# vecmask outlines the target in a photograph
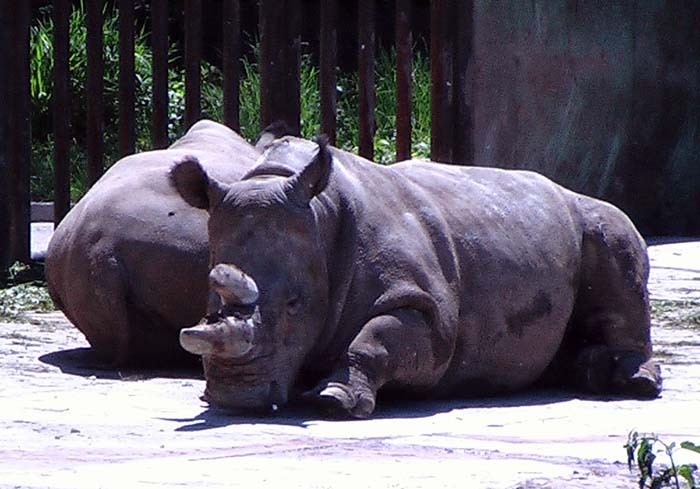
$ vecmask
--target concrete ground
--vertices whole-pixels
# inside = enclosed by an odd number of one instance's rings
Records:
[[[650,402],[578,398],[563,392],[530,392],[511,397],[449,402],[408,402],[380,409],[372,419],[359,421],[330,421],[317,418],[316,413],[285,409],[273,416],[252,418],[226,416],[210,410],[198,400],[205,382],[195,376],[81,370],[74,360],[87,345],[81,334],[58,313],[31,315],[27,321],[0,324],[0,488],[150,488],[159,487],[410,488],[637,488],[635,476],[628,471],[623,445],[630,430],[658,433],[664,441],[700,441],[700,241],[650,246],[652,274],[650,285],[655,311],[654,342],[666,382],[662,398]],[[700,464],[700,457],[681,449],[675,457]]]

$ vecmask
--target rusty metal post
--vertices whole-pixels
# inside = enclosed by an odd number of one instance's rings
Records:
[[[8,66],[13,68],[10,82],[9,103],[11,107],[10,134],[11,156],[9,178],[10,210],[10,251],[11,259],[28,263],[30,259],[30,183],[31,149],[29,74],[29,40],[30,2],[16,2],[11,9],[12,23],[11,28],[12,34],[11,45],[13,61]]]
[[[9,103],[0,103],[0,110],[0,285],[4,279],[5,271],[10,264],[10,207],[9,178],[11,155],[9,124],[9,120],[12,115]],[[0,0],[0,66],[6,67],[11,65],[12,56],[11,31],[13,23],[10,13],[10,0]],[[0,71],[0,100],[9,101],[10,77],[12,70],[4,69]]]
[[[202,48],[202,0],[185,0],[184,14],[185,20],[185,130],[187,130],[196,122],[201,118],[201,75],[200,71]]]
[[[104,146],[104,112],[103,89],[104,66],[103,49],[103,36],[102,32],[103,24],[103,3],[98,0],[86,0],[87,46],[87,82],[86,86],[87,110],[86,138],[87,162],[87,178],[89,186],[93,185],[103,173]]]
[[[259,7],[260,51],[260,98],[261,102],[260,113],[261,129],[276,121],[283,121],[295,134],[300,132],[300,75],[301,9],[300,0],[260,0]]]
[[[454,45],[456,53],[453,69],[453,100],[454,126],[452,156],[452,162],[459,164],[473,164],[473,107],[471,97],[471,88],[468,72],[469,66],[472,61],[473,29],[473,0],[460,0],[455,2],[455,26]]]
[[[240,68],[241,46],[240,19],[240,0],[224,0],[223,9],[223,83],[223,101],[224,123],[235,131],[240,131],[240,121],[239,117],[240,105]]]
[[[71,5],[70,0],[53,0],[54,40],[53,105],[54,165],[54,222],[57,226],[70,209],[70,161],[69,157],[70,143],[70,83],[69,60],[69,21]]]
[[[452,107],[452,59],[453,55],[451,38],[450,5],[450,0],[432,0],[431,5],[431,40],[430,53],[431,75],[431,157],[432,161],[451,162],[451,152],[452,138],[454,124]]]
[[[396,0],[396,17],[395,21],[396,39],[395,43],[397,55],[396,66],[396,161],[411,159],[412,126],[411,122],[412,108],[412,43],[411,20],[411,0]]]
[[[164,148],[168,146],[168,26],[168,5],[167,0],[151,0],[151,35],[152,57],[152,103],[151,126],[152,145],[154,149]]]
[[[321,132],[327,136],[331,144],[335,145],[336,141],[337,95],[337,78],[336,74],[337,56],[338,5],[337,0],[326,0],[320,3],[320,44],[319,48],[320,82],[321,122]]]
[[[118,27],[119,31],[119,156],[121,157],[134,153],[136,136],[135,121],[135,72],[134,49],[135,20],[134,13],[134,0],[119,0],[119,23]]]
[[[376,91],[375,82],[375,0],[359,0],[358,7],[358,64],[359,86],[359,155],[371,160],[374,158],[374,134],[376,129],[375,120]]]

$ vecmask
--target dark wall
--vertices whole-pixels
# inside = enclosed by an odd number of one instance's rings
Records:
[[[475,163],[537,170],[578,191],[608,199],[626,210],[644,234],[700,234],[700,1],[555,2],[538,0],[503,2],[475,1],[474,78]]]

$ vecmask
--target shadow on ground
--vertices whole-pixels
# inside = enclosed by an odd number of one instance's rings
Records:
[[[56,367],[66,374],[110,380],[143,380],[155,378],[170,378],[203,379],[202,368],[195,366],[176,369],[170,368],[115,368],[103,362],[96,356],[91,348],[83,347],[56,351],[43,355],[38,359],[42,362]]]
[[[509,396],[462,400],[393,400],[390,405],[380,404],[371,417],[376,420],[390,420],[428,418],[438,414],[464,409],[507,408],[527,406],[541,406],[565,402],[575,398],[572,393],[548,390],[535,390]],[[278,409],[230,411],[209,407],[193,418],[158,418],[182,424],[173,431],[180,432],[188,432],[201,431],[235,425],[263,424],[272,425],[305,427],[314,422],[347,419],[325,413],[312,404],[303,404],[297,401]]]

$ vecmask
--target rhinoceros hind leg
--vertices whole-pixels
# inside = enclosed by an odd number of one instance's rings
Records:
[[[583,239],[583,256],[579,287],[575,308],[566,341],[573,362],[577,384],[589,392],[638,398],[652,398],[658,396],[662,385],[660,370],[651,360],[652,348],[650,333],[650,311],[647,285],[649,266],[645,244],[626,216],[614,207],[599,202],[585,201],[584,205],[589,224]]]
[[[635,398],[655,398],[661,393],[662,381],[659,366],[651,360],[646,360],[646,353],[633,351],[620,351],[616,352],[605,346],[599,345],[586,348],[580,352],[574,365],[576,384],[582,389],[597,394],[605,394],[620,395]]]

